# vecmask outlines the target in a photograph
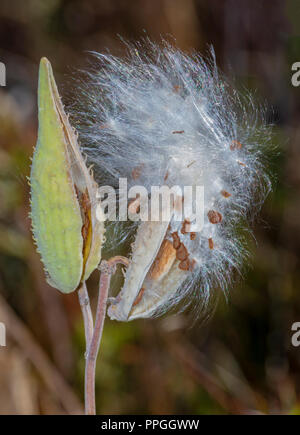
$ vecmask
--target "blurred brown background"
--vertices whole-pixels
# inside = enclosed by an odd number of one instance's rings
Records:
[[[34,249],[30,233],[28,177],[37,128],[36,97],[38,62],[43,55],[51,60],[62,96],[67,95],[70,72],[87,65],[87,51],[109,49],[112,53],[122,55],[125,51],[118,35],[133,40],[146,35],[159,42],[161,36],[171,39],[183,50],[195,49],[204,53],[210,44],[214,45],[218,64],[228,75],[247,88],[256,90],[258,96],[268,104],[270,121],[275,123],[274,138],[281,152],[272,162],[277,178],[273,192],[263,209],[262,217],[254,229],[257,243],[253,242],[253,260],[243,279],[234,286],[228,302],[221,296],[214,315],[207,321],[191,328],[186,327],[186,317],[182,316],[123,324],[107,321],[97,371],[97,404],[99,413],[197,413],[300,413],[300,349],[291,345],[291,325],[300,319],[300,274],[299,265],[300,243],[300,89],[291,86],[291,64],[300,60],[300,5],[298,0],[275,0],[271,2],[255,0],[46,0],[0,0],[0,61],[5,63],[7,70],[7,87],[0,87],[0,321],[7,325],[7,347],[0,347],[0,413],[41,414],[82,412],[84,357],[84,335],[77,294],[63,296],[46,284],[40,260]],[[98,276],[96,272],[90,280],[91,298],[95,301]]]

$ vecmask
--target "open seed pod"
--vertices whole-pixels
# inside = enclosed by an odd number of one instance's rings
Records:
[[[146,318],[154,315],[164,308],[167,301],[175,296],[176,292],[190,274],[193,268],[193,263],[185,246],[180,240],[180,237],[177,232],[172,233],[169,222],[143,222],[139,225],[134,243],[132,247],[132,254],[131,261],[126,273],[124,285],[119,295],[115,298],[111,298],[111,304],[107,311],[111,319],[122,321],[127,321],[139,318]]]
[[[56,85],[50,63],[46,58],[42,58],[40,64],[38,94],[38,109],[39,121],[38,138],[33,157],[30,177],[31,195],[31,215],[34,238],[44,264],[48,282],[63,293],[69,293],[77,289],[81,282],[86,280],[99,263],[101,256],[101,248],[104,236],[104,222],[96,218],[96,209],[99,205],[96,196],[97,185],[81,154],[77,139],[77,134],[71,126],[62,104]],[[97,212],[99,217],[99,207]]]
[[[179,186],[184,195],[184,206],[188,203],[184,189],[192,187],[197,197],[190,200],[198,222],[194,224],[188,211],[182,218],[188,218],[192,227],[187,231],[183,222],[170,219],[170,225],[156,221],[139,223],[123,288],[118,296],[112,300],[108,312],[111,318],[124,320],[161,314],[170,309],[183,309],[189,306],[196,314],[206,308],[218,288],[227,293],[232,287],[236,272],[241,273],[244,264],[248,259],[248,245],[249,226],[271,189],[268,159],[273,155],[272,130],[266,121],[265,112],[251,95],[234,89],[217,68],[214,52],[205,60],[198,54],[188,55],[164,42],[158,45],[147,40],[128,45],[128,54],[124,60],[109,54],[95,54],[95,71],[89,71],[82,90],[85,97],[77,102],[78,126],[86,151],[92,162],[112,180],[109,184],[116,185],[119,178],[126,178],[129,190],[144,187],[153,200],[152,188],[167,185],[171,188]],[[120,234],[120,241],[131,238],[136,227],[117,222],[114,234]],[[143,208],[142,200],[134,197],[127,210],[134,215]],[[123,211],[123,196],[117,200]]]

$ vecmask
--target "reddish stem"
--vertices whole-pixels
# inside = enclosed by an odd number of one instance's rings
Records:
[[[83,317],[84,323],[85,332],[86,346],[86,355],[89,348],[91,341],[93,333],[93,318],[91,310],[89,296],[87,291],[86,284],[84,281],[78,291],[78,293],[79,301]]]
[[[102,260],[99,268],[101,272],[99,290],[99,294],[96,312],[96,316],[95,325],[90,345],[87,354],[85,376],[85,411],[86,415],[96,415],[95,394],[95,377],[96,363],[101,341],[106,312],[107,301],[111,277],[115,272],[117,264],[122,264],[128,267],[128,259],[120,256],[116,256],[107,261],[106,260]]]

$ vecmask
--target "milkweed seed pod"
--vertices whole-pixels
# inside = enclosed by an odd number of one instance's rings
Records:
[[[97,186],[80,152],[75,131],[71,126],[66,115],[58,93],[51,66],[47,59],[43,58],[40,64],[38,94],[38,106],[39,124],[37,144],[33,156],[30,178],[31,194],[31,215],[34,238],[44,264],[48,282],[63,293],[69,293],[75,290],[82,281],[86,280],[99,263],[104,234],[104,226],[103,221],[96,219],[96,209],[97,205],[96,194]]]
[[[111,318],[124,321],[142,317],[156,316],[176,306],[183,308],[190,304],[195,307],[201,304],[207,305],[214,288],[219,287],[226,291],[232,280],[233,269],[239,270],[247,253],[245,237],[253,212],[257,210],[270,190],[270,182],[266,170],[265,154],[270,148],[270,127],[265,124],[262,109],[257,107],[250,96],[241,95],[227,83],[217,69],[213,52],[210,61],[206,62],[198,55],[188,56],[165,43],[160,47],[148,42],[129,47],[128,57],[123,60],[110,55],[96,54],[96,66],[89,74],[90,79],[84,89],[86,107],[79,108],[79,133],[84,139],[85,151],[93,163],[114,183],[121,177],[127,178],[129,188],[138,184],[146,188],[149,193],[152,186],[177,186],[184,192],[184,186],[203,187],[203,224],[200,231],[194,231],[193,216],[187,214],[180,220],[176,219],[175,201],[169,221],[142,221],[137,225],[129,266],[126,271],[123,288],[116,298],[111,298],[108,313]],[[196,209],[195,198],[187,199],[184,193],[181,202],[188,203]],[[129,204],[129,209],[139,210],[139,198]],[[120,207],[123,200],[120,195]]]

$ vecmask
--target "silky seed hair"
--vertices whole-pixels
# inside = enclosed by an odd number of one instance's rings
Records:
[[[93,53],[93,66],[86,74],[85,82],[80,84],[73,116],[84,153],[93,164],[95,172],[101,174],[100,183],[117,186],[119,177],[128,179],[128,188],[137,184],[145,186],[149,193],[152,186],[204,186],[205,223],[201,233],[189,233],[185,227],[190,222],[170,222],[167,237],[175,246],[181,244],[182,268],[188,271],[186,279],[175,292],[153,315],[160,315],[174,306],[184,308],[191,303],[193,307],[206,306],[215,288],[220,288],[226,292],[232,285],[234,270],[241,271],[242,264],[248,257],[247,236],[253,218],[271,189],[266,156],[272,148],[271,127],[265,120],[265,111],[254,100],[248,92],[240,92],[227,81],[217,68],[214,53],[211,49],[208,61],[196,53],[188,55],[165,42],[159,46],[149,41],[145,41],[132,45],[126,45],[127,55],[124,59],[108,54]],[[132,240],[138,223],[128,225],[121,222],[114,222],[111,240],[115,253],[119,253],[119,240],[113,238],[120,234],[122,240]]]

